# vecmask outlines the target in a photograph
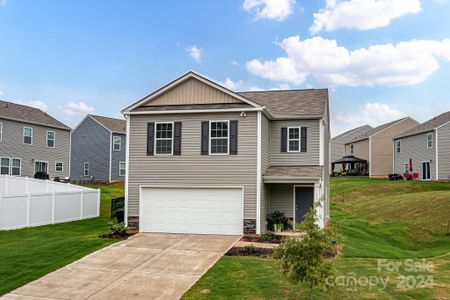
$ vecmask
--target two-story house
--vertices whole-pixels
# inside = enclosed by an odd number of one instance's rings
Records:
[[[126,149],[126,124],[125,120],[106,117],[95,115],[87,115],[73,131],[71,137],[72,141],[71,152],[71,180],[75,182],[91,181],[98,182],[125,181],[126,167],[125,157]]]
[[[70,136],[70,128],[43,111],[37,108],[4,101],[0,101],[0,174],[7,175],[30,177],[34,177],[35,173],[40,172],[47,173],[51,179],[58,177],[62,179],[69,176]]]
[[[370,178],[386,178],[393,171],[392,167],[393,157],[392,145],[394,137],[418,125],[418,122],[409,117],[407,117],[387,123],[386,123],[367,131],[351,140],[345,144],[345,156],[354,156],[367,161]]]
[[[450,112],[446,112],[427,121],[422,124],[418,125],[396,137],[394,141],[394,173],[403,174],[409,170],[410,166],[410,161],[412,161],[413,169],[413,173],[419,173],[419,179],[424,180],[450,180]]]
[[[140,231],[210,234],[226,234],[261,233],[267,230],[267,214],[277,210],[281,211],[295,223],[299,223],[314,204],[320,204],[317,210],[318,222],[323,227],[329,218],[329,114],[327,89],[269,91],[237,93],[193,72],[189,72],[123,110],[127,123],[127,148],[126,219],[129,226],[138,226]]]

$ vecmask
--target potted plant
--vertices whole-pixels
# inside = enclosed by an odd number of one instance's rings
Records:
[[[271,218],[273,225],[274,228],[273,228],[275,232],[281,232],[283,229],[283,225],[285,221],[285,217],[283,213],[279,211],[273,211],[275,212],[271,213]]]

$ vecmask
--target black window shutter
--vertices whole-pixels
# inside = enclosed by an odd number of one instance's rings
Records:
[[[301,127],[301,152],[307,152],[307,127]]]
[[[281,152],[287,152],[287,128],[281,128]]]
[[[201,126],[201,155],[208,155],[209,153],[209,121],[202,121]]]
[[[173,155],[181,155],[181,148],[182,130],[182,123],[180,122],[174,122],[174,144]]]
[[[155,126],[154,122],[152,122],[147,124],[147,155],[154,155],[154,131],[155,133],[154,126]]]
[[[230,149],[229,154],[232,155],[237,155],[238,137],[238,121],[236,120],[231,120],[230,123]]]

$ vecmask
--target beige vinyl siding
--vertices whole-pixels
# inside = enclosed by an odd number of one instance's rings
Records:
[[[34,177],[34,161],[41,161],[48,162],[48,171],[50,178],[59,177],[63,178],[69,176],[69,165],[70,131],[66,130],[56,129],[48,127],[1,119],[0,122],[3,123],[3,138],[0,144],[0,157],[21,158],[21,176]],[[33,128],[33,133],[32,144],[23,144],[23,126]],[[47,147],[47,131],[51,131],[55,132],[55,147],[51,148]],[[55,172],[55,162],[63,162],[63,172]]]
[[[450,180],[450,123],[438,128],[438,162],[439,166],[438,175],[439,176],[438,180]]]
[[[370,142],[371,152],[371,157],[369,165],[370,175],[372,177],[386,177],[393,172],[393,138],[419,124],[417,122],[411,119],[407,118],[384,130],[375,135],[371,136]]]
[[[304,165],[319,165],[320,133],[319,124],[320,120],[316,119],[314,120],[296,120],[274,121],[271,122],[271,129],[270,162],[271,165],[285,166]],[[307,127],[307,152],[287,152],[285,153],[281,152],[281,127]]]
[[[267,117],[263,114],[261,114],[261,150],[261,174],[264,175],[270,165],[270,130],[271,124]],[[269,200],[270,194],[269,185],[264,183],[261,177],[261,201],[260,220],[261,232],[265,232],[267,228],[267,216],[269,209]]]
[[[324,154],[324,166],[323,170],[324,186],[324,210],[326,219],[325,220],[325,224],[330,220],[326,217],[330,215],[330,174],[329,170],[327,166],[330,166],[330,123],[328,112],[328,107],[326,111],[324,130],[324,150],[323,148]]]
[[[289,218],[293,218],[293,188],[294,184],[286,183],[280,184],[270,184],[270,208],[269,213],[276,211],[281,211],[285,216]]]
[[[363,140],[351,143],[345,145],[345,155],[353,155],[359,158],[369,161],[369,141],[370,140],[367,139]],[[354,146],[354,151],[355,152],[351,153],[351,147],[352,143]]]
[[[227,94],[204,83],[196,79],[192,78],[182,83],[176,87],[159,96],[142,106],[171,105],[185,105],[206,104],[229,103],[242,103],[241,101]]]
[[[256,113],[248,112],[246,117],[241,117],[239,112],[234,113],[225,113],[158,115],[149,116],[141,115],[130,115],[129,170],[129,216],[139,216],[139,185],[145,185],[234,186],[244,186],[244,218],[251,219],[256,219],[256,119]],[[201,155],[201,122],[210,120],[238,120],[238,155]],[[180,156],[147,156],[147,122],[182,121],[182,152]]]
[[[430,166],[430,170],[431,180],[435,180],[436,174],[436,149],[434,144],[429,150],[427,147],[427,133],[423,133],[421,134],[407,137],[399,139],[400,143],[400,153],[397,153],[395,143],[395,141],[393,145],[394,149],[394,173],[403,174],[404,168],[404,163],[409,164],[410,157],[412,159],[414,172],[419,173],[419,178],[422,179],[422,161],[431,161]],[[434,132],[430,132],[433,136],[433,142],[435,138]]]

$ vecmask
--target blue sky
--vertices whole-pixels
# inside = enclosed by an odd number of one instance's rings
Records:
[[[87,112],[119,118],[121,109],[189,70],[197,71],[236,90],[293,88],[330,88],[333,133],[337,133],[364,123],[375,125],[406,115],[424,121],[442,112],[450,110],[450,94],[448,90],[450,75],[450,0],[364,0],[344,0],[310,1],[293,0],[161,1],[50,1],[0,0],[0,99],[33,105],[41,107],[70,126],[75,126]]]

